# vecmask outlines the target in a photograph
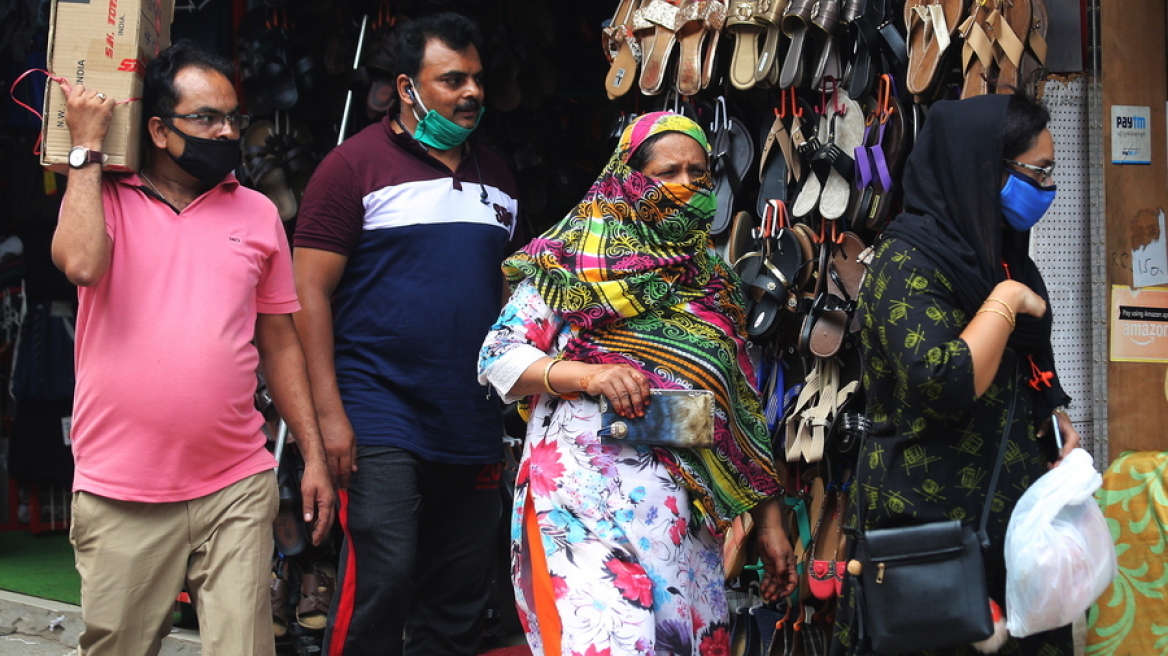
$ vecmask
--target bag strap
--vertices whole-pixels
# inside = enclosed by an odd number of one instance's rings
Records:
[[[1018,391],[1016,388],[1011,396],[1010,403],[1001,439],[996,461],[979,522],[979,527],[977,533],[978,540],[983,550],[988,549],[991,545],[987,530],[989,515],[996,490],[998,484],[1008,442],[1008,438],[1014,419]],[[1018,367],[1016,363],[1014,370],[1015,383],[1017,381]]]

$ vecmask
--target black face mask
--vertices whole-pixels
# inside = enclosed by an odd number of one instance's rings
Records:
[[[241,163],[240,139],[210,139],[190,136],[167,122],[168,127],[185,139],[185,146],[182,155],[176,158],[166,151],[180,168],[200,181],[203,185],[214,186],[220,182]]]

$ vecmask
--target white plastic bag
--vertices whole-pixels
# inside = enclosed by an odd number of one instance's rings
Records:
[[[1102,476],[1094,469],[1091,456],[1081,448],[1075,448],[1057,466],[1042,476],[1022,495],[1010,518],[1004,546],[1007,572],[1006,593],[1006,619],[1008,632],[1015,637],[1023,637],[1067,625],[1084,613],[1107,588],[1117,571],[1115,548],[1107,523],[1092,495],[1102,482]]]

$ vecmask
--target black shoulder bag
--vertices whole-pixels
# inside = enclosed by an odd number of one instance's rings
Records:
[[[997,487],[1018,396],[1016,391],[1011,399],[996,461],[977,530],[959,520],[926,523],[921,525],[863,531],[857,546],[857,558],[863,570],[853,578],[857,597],[860,640],[869,639],[873,650],[881,654],[893,654],[945,648],[986,640],[994,631],[983,563],[983,552],[991,543],[986,530],[991,506]]]

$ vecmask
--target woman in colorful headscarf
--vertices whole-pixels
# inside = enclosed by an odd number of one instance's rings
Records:
[[[584,199],[565,218],[503,264],[514,293],[485,343],[480,358],[480,380],[496,388],[506,401],[529,398],[528,434],[517,480],[512,527],[512,573],[522,622],[534,652],[544,654],[723,654],[729,650],[729,616],[724,590],[721,536],[736,516],[751,510],[765,572],[762,595],[775,599],[795,588],[794,557],[782,524],[777,497],[781,491],[744,341],[743,300],[728,265],[710,249],[709,229],[715,206],[709,167],[709,142],[699,126],[684,116],[661,112],[643,115],[623,132],[617,150]],[[621,416],[642,416],[652,388],[710,390],[716,399],[713,448],[618,445],[602,442],[599,397],[604,396]]]
[[[1080,440],[1062,407],[1069,402],[1054,368],[1048,293],[1029,251],[1030,228],[1043,216],[1056,195],[1052,177],[1055,153],[1047,109],[1024,96],[1002,94],[935,103],[910,157],[904,178],[905,210],[885,230],[859,295],[867,413],[874,425],[859,455],[848,525],[876,529],[956,519],[974,522],[980,519],[1005,428],[1008,442],[987,526],[992,545],[984,552],[988,594],[1006,613],[1003,544],[1011,512],[1024,491]],[[846,581],[836,617],[834,655],[873,654],[864,637],[855,588]],[[1048,656],[1073,655],[1070,626],[1019,639],[1010,638],[1001,653]],[[1059,453],[1050,434],[1052,417],[1060,424],[1064,443]],[[965,644],[928,654],[976,654],[972,646]],[[1012,398],[1017,398],[1012,423],[1007,426]],[[939,585],[962,586],[962,581],[942,581]]]

